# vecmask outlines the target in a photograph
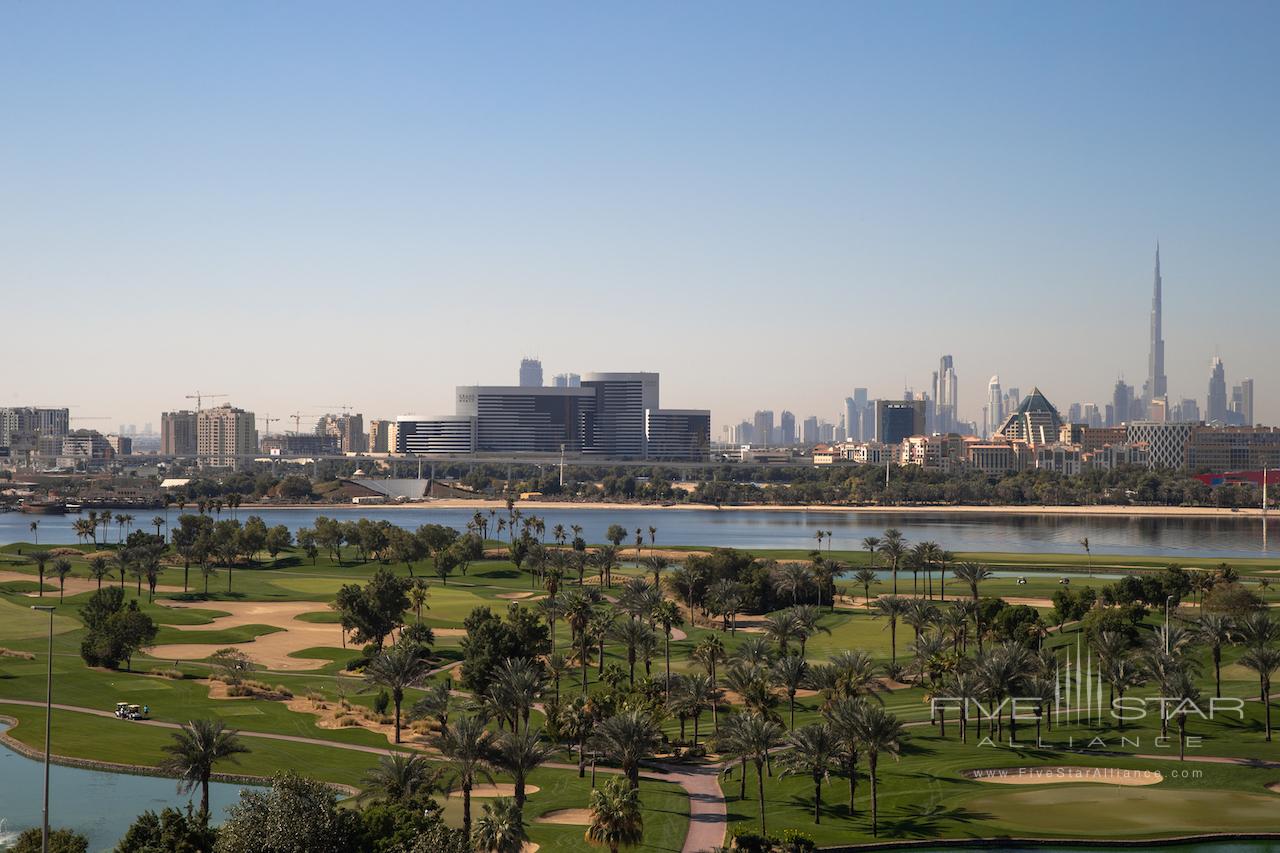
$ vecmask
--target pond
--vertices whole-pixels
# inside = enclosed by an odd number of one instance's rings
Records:
[[[90,853],[111,851],[138,815],[148,809],[158,811],[167,806],[184,808],[190,798],[178,794],[176,781],[168,778],[128,775],[56,765],[50,770],[50,821],[53,828],[72,828],[88,837]],[[10,845],[21,831],[41,825],[43,781],[43,762],[29,759],[7,748],[0,747],[0,850]],[[214,782],[210,792],[210,808],[217,821],[224,818],[228,807],[238,801],[242,785]]]

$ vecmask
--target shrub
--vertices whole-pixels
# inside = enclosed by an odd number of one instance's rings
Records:
[[[390,706],[390,694],[383,688],[375,697],[373,703],[373,709],[378,716],[385,716]]]

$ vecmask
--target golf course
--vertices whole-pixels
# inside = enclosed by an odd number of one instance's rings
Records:
[[[262,787],[289,773],[332,785],[340,811],[409,796],[387,776],[413,756],[418,797],[434,800],[446,825],[464,829],[474,849],[701,851],[730,845],[767,851],[794,840],[823,847],[986,838],[1150,841],[1211,833],[1249,836],[1280,832],[1280,746],[1271,738],[1270,680],[1280,668],[1280,561],[1261,558],[1220,562],[1093,554],[949,553],[943,543],[908,542],[891,530],[856,549],[729,550],[705,545],[658,549],[641,531],[545,529],[533,515],[514,517],[502,534],[478,523],[466,531],[402,530],[387,524],[279,532],[268,549],[245,508],[236,520],[190,515],[120,541],[18,542],[0,548],[0,718],[8,723],[5,743],[33,758],[44,756],[47,684],[52,684],[52,760],[124,772],[171,775],[174,737],[198,721],[219,721],[243,749],[211,765],[212,777]],[[70,827],[86,804],[61,801],[52,790],[51,823]],[[518,827],[500,832],[484,804],[515,803]],[[117,719],[116,705],[143,708],[142,719]],[[632,806],[613,803],[631,788]]]

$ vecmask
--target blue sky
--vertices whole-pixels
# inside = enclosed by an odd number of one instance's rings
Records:
[[[1280,110],[1279,5],[1264,4],[708,3],[686,4],[11,4],[0,27],[0,267],[8,351],[31,354],[3,371],[0,402],[63,402],[141,426],[197,388],[231,392],[236,403],[275,415],[351,403],[370,417],[451,411],[454,384],[514,382],[521,355],[540,354],[548,371],[661,370],[664,405],[712,407],[718,427],[764,407],[833,417],[855,385],[882,397],[925,386],[941,352],[955,355],[963,415],[977,420],[990,374],[1025,389],[1037,384],[1062,407],[1075,400],[1105,402],[1118,375],[1142,384],[1154,240],[1163,244],[1170,395],[1204,398],[1210,356],[1221,353],[1231,382],[1254,377],[1260,418],[1280,422],[1280,391],[1269,339],[1280,311]]]

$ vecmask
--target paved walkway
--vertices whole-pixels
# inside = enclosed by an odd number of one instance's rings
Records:
[[[644,778],[674,783],[682,787],[690,801],[690,821],[681,853],[701,853],[722,846],[727,826],[727,812],[724,798],[718,783],[719,767],[691,767],[653,762],[647,765],[654,771],[641,774]],[[395,750],[310,737],[236,729],[238,736],[305,744],[382,755],[391,755]],[[54,703],[52,707],[58,710],[115,719],[114,712],[106,710]],[[40,701],[0,698],[0,705],[12,705],[44,709],[45,703]],[[127,723],[173,730],[181,728],[180,724],[154,720],[138,720]],[[543,766],[553,769],[578,771],[577,764],[549,762]],[[597,768],[597,772],[620,773],[616,768]]]

